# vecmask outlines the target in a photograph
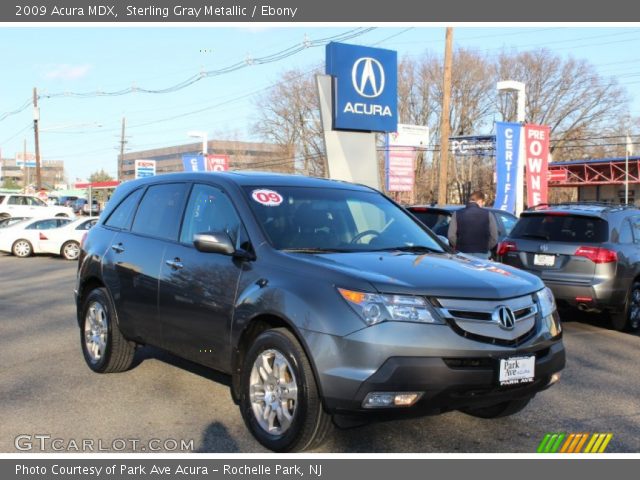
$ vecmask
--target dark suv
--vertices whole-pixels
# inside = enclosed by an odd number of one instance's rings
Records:
[[[538,278],[516,269],[455,254],[406,211],[374,189],[342,182],[285,175],[232,173],[185,173],[164,175],[122,183],[96,226],[89,231],[80,253],[76,292],[77,316],[84,359],[95,372],[118,372],[132,367],[136,345],[151,344],[232,375],[232,393],[251,432],[264,446],[277,451],[300,450],[317,446],[332,425],[332,417],[385,415],[444,412],[457,409],[484,418],[510,415],[524,408],[535,394],[555,383],[566,360],[553,296]]]
[[[587,312],[610,312],[612,326],[617,330],[638,329],[640,322],[640,209],[613,204],[586,203],[543,205],[522,213],[520,219],[509,236],[498,247],[499,259],[506,264],[520,268],[539,276],[553,292],[560,306],[576,307]]]

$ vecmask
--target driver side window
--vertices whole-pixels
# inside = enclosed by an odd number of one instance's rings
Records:
[[[195,235],[199,233],[216,232],[226,232],[234,245],[239,246],[237,242],[242,230],[240,220],[231,202],[225,193],[217,188],[209,185],[195,184],[192,190],[186,210],[180,237],[180,243],[192,244]]]

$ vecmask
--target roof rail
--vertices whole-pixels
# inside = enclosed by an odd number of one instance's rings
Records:
[[[569,202],[547,203],[542,203],[535,206],[527,208],[526,211],[533,211],[544,210],[549,208],[560,207],[602,207],[613,210],[614,209],[631,209],[638,208],[636,205],[632,204],[627,205],[613,202],[599,201],[581,201],[579,202]]]

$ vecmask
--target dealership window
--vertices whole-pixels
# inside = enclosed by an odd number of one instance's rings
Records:
[[[183,183],[172,183],[152,186],[148,188],[136,213],[131,230],[132,232],[170,240],[177,240],[184,202],[187,192],[187,185]]]

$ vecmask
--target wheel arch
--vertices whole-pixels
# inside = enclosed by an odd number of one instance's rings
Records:
[[[325,405],[322,387],[316,366],[315,361],[305,340],[296,327],[294,323],[290,321],[283,315],[272,313],[261,313],[252,318],[244,327],[242,331],[239,333],[238,340],[232,347],[231,370],[232,377],[231,388],[232,397],[236,405],[239,401],[240,384],[241,373],[243,366],[243,362],[253,340],[266,330],[277,328],[284,328],[291,332],[300,344],[310,364],[320,396],[321,402]]]

